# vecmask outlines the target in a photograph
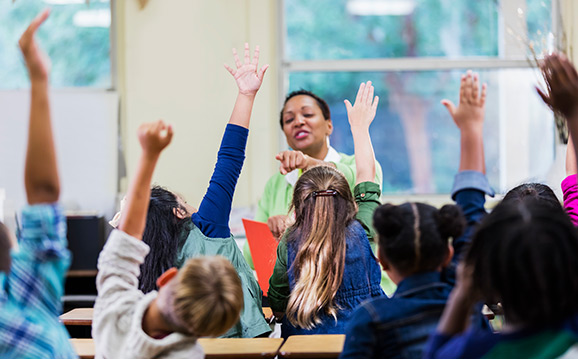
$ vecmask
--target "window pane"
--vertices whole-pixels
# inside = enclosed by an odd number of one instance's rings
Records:
[[[432,56],[437,57],[498,56],[498,6],[496,1],[480,1],[458,0],[453,1],[427,0],[285,0],[285,15],[287,27],[286,56],[288,60],[328,59],[378,58],[417,57]]]
[[[8,89],[28,87],[26,71],[17,46],[18,39],[29,23],[43,9],[51,5],[51,15],[39,30],[38,37],[42,47],[48,54],[52,62],[51,84],[55,87],[86,87],[111,88],[110,55],[110,25],[111,17],[109,0],[92,0],[88,6],[84,0],[20,0],[13,3],[9,1],[0,1],[0,74],[0,88]],[[66,5],[56,5],[63,2]]]
[[[541,54],[543,51],[552,50],[554,45],[554,35],[551,34],[552,24],[552,0],[526,0],[527,4],[526,17],[528,36],[529,44],[536,54]]]
[[[457,104],[461,71],[432,71],[428,72],[337,73],[291,73],[289,79],[291,91],[303,88],[314,92],[326,100],[331,108],[334,131],[331,137],[331,144],[340,152],[353,154],[353,144],[343,100],[347,98],[353,102],[360,82],[369,80],[373,81],[380,100],[377,116],[371,127],[371,132],[376,155],[383,168],[384,180],[384,193],[450,193],[454,175],[458,171],[460,142],[458,129],[440,102],[445,97]],[[543,180],[549,171],[554,155],[554,128],[552,116],[535,93],[533,85],[538,79],[534,70],[529,69],[488,70],[480,73],[481,80],[488,84],[484,141],[488,177],[496,190],[503,190],[508,186],[530,179]],[[511,173],[514,166],[516,171]]]

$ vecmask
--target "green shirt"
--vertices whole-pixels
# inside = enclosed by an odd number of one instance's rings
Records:
[[[253,272],[244,259],[241,252],[232,236],[227,238],[211,238],[204,235],[199,228],[191,222],[190,232],[184,234],[180,244],[176,262],[176,267],[181,268],[187,260],[194,257],[219,255],[224,257],[230,261],[237,271],[242,282],[243,296],[244,305],[239,322],[235,325],[226,333],[221,337],[238,337],[251,338],[272,331],[264,317],[262,310],[262,292],[253,274]]]
[[[270,279],[270,284],[268,294],[271,308],[275,311],[285,311],[290,293],[289,282],[287,274],[288,263],[286,238],[286,234],[279,243],[277,250],[277,259],[275,265],[273,274]],[[355,186],[354,193],[355,200],[358,205],[358,210],[356,217],[364,229],[371,243],[375,236],[375,232],[372,226],[372,217],[375,210],[380,204],[380,190],[379,185],[373,182],[363,182]]]

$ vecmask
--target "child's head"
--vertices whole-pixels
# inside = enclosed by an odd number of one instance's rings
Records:
[[[207,336],[220,336],[238,322],[243,305],[243,292],[240,278],[232,264],[226,258],[219,256],[201,257],[190,259],[166,285],[161,286],[157,302],[158,308],[166,322],[178,332],[198,337]]]
[[[519,202],[527,200],[533,200],[538,201],[545,205],[558,209],[562,208],[559,200],[549,186],[538,183],[525,183],[510,190],[504,197],[502,201],[505,203],[512,202]]]
[[[9,229],[0,221],[0,272],[4,272],[6,273],[10,272],[11,264],[11,257],[10,253],[11,249],[11,238]]]
[[[399,206],[388,204],[378,207],[373,216],[374,227],[378,233],[379,241],[379,251],[380,261],[386,270],[395,270],[400,280],[413,274],[439,270],[448,263],[453,254],[453,248],[449,242],[450,238],[455,238],[461,235],[465,228],[465,220],[459,207],[455,205],[445,205],[439,210],[432,206],[421,203],[406,203]]]
[[[178,244],[185,227],[190,223],[188,206],[177,196],[168,190],[158,186],[153,186],[151,190],[151,194],[147,216],[146,226],[143,236],[143,240],[150,248],[150,253],[146,258],[141,268],[141,276],[139,280],[139,288],[146,293],[156,289],[156,279],[163,273],[170,268],[174,266],[174,261],[177,256]]]
[[[506,320],[513,324],[529,327],[553,324],[575,313],[578,308],[578,233],[563,210],[536,200],[527,200],[511,203],[505,202],[496,207],[482,222],[474,235],[471,247],[465,259],[465,265],[471,266],[473,274],[473,286],[483,297],[486,302],[501,302],[504,309]]]
[[[333,304],[333,298],[341,284],[344,267],[346,243],[346,228],[355,219],[356,205],[346,178],[336,169],[326,166],[319,166],[310,169],[301,175],[295,186],[291,208],[295,211],[295,223],[289,228],[288,243],[295,243],[299,246],[292,267],[297,281],[291,293],[287,308],[287,317],[294,325],[304,328],[312,328],[318,320],[320,312],[335,316],[338,310]]]

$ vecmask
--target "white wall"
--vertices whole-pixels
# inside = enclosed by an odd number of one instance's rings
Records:
[[[162,118],[173,124],[175,131],[173,142],[163,154],[157,168],[154,181],[184,195],[191,204],[198,205],[204,194],[214,166],[221,137],[234,103],[237,89],[233,79],[223,66],[223,62],[233,66],[231,50],[234,46],[241,50],[247,40],[252,48],[258,43],[261,48],[261,64],[271,64],[255,103],[245,165],[236,192],[234,206],[246,206],[256,203],[267,179],[276,169],[274,155],[279,147],[278,143],[277,62],[276,53],[277,26],[276,1],[265,0],[152,0],[144,10],[138,10],[137,1],[119,1],[116,7],[119,86],[122,104],[122,127],[129,181],[133,174],[140,151],[135,132],[141,123]]]
[[[51,110],[61,183],[61,201],[66,209],[91,211],[107,216],[113,215],[117,183],[117,138],[118,100],[116,93],[112,92],[85,90],[60,90],[51,92]],[[26,203],[24,184],[24,166],[29,115],[30,100],[28,90],[0,91],[0,107],[2,114],[0,125],[0,188],[5,188],[6,198],[6,216],[9,220],[13,212],[22,208]]]

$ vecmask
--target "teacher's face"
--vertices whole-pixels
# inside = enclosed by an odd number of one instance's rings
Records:
[[[314,98],[307,95],[296,95],[287,102],[283,110],[282,117],[283,130],[287,140],[288,145],[294,150],[298,150],[310,156],[315,157],[320,153],[326,153],[327,146],[327,138],[332,132],[332,123],[330,119],[325,119],[320,108]],[[324,158],[317,158],[322,160]]]

